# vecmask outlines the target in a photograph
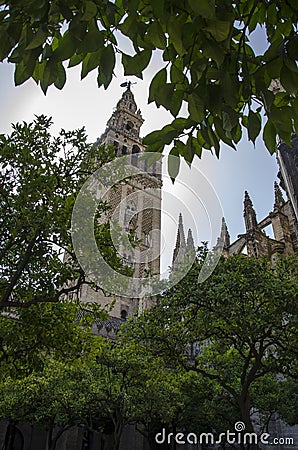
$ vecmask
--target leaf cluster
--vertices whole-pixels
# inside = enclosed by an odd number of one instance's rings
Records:
[[[174,117],[174,121],[145,139],[149,151],[162,151],[164,145],[174,142],[172,154],[184,157],[187,162],[191,163],[195,155],[200,157],[203,149],[213,150],[218,157],[222,141],[233,148],[241,139],[243,128],[247,128],[248,138],[254,143],[261,132],[266,145],[271,153],[275,151],[277,135],[290,145],[292,132],[297,132],[297,6],[295,0],[263,2],[252,0],[242,0],[235,2],[228,0],[197,1],[193,0],[176,1],[162,0],[107,1],[93,0],[52,1],[21,0],[17,2],[2,1],[0,13],[0,35],[1,45],[0,60],[6,60],[15,65],[15,82],[18,86],[31,77],[39,84],[45,93],[50,85],[54,84],[58,89],[62,89],[66,81],[66,63],[71,67],[81,64],[81,79],[96,68],[98,86],[108,87],[113,77],[117,53],[121,54],[124,73],[142,78],[144,70],[149,66],[153,52],[161,51],[164,64],[151,80],[148,100],[168,110]],[[250,35],[261,27],[265,30],[268,45],[263,53],[257,55],[250,41]],[[120,46],[124,38],[129,40],[134,50],[133,54],[126,54]],[[275,96],[272,80],[278,81],[282,87]],[[178,116],[184,104],[188,112],[186,118]],[[262,127],[263,114],[268,118]]]

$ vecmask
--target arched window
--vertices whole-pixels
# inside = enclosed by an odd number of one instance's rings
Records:
[[[131,218],[135,215],[136,209],[136,205],[132,202],[126,206],[125,217],[126,221],[129,222],[130,222]]]
[[[128,315],[128,314],[127,310],[123,309],[121,311],[121,318],[122,320],[126,320]]]
[[[126,155],[127,153],[127,146],[123,145],[122,148],[122,155]]]
[[[126,128],[127,132],[128,131],[132,130],[134,126],[132,122],[130,121],[128,121],[125,128]]]
[[[137,166],[138,160],[137,154],[140,152],[140,148],[136,145],[133,145],[132,150],[132,157],[131,161],[132,165]]]

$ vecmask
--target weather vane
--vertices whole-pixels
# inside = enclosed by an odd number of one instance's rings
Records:
[[[127,81],[125,82],[121,84],[120,83],[120,87],[127,87],[128,90],[130,90],[131,85],[136,84],[138,83],[136,82]]]

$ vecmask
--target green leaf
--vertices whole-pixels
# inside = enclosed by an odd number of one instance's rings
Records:
[[[171,113],[175,118],[179,112],[181,108],[182,102],[184,96],[184,92],[181,90],[175,90],[172,95],[169,109]]]
[[[154,76],[152,80],[149,88],[149,92],[148,103],[155,101],[159,90],[164,88],[165,83],[166,85],[167,73],[165,68],[163,68]]]
[[[47,31],[43,31],[40,27],[34,37],[26,48],[26,50],[28,50],[33,49],[42,45],[46,40],[48,36],[48,32]]]
[[[174,148],[175,146],[177,155],[184,155],[186,147],[186,146],[182,141],[176,140],[174,143]]]
[[[100,76],[103,77],[103,83],[105,90],[108,87],[112,79],[115,65],[115,55],[113,47],[110,43],[108,46],[104,47],[101,54],[100,63]]]
[[[183,132],[185,128],[189,128],[189,126],[188,119],[179,117],[174,120],[173,121],[171,124],[172,127],[180,131],[181,132]]]
[[[78,43],[74,35],[68,32],[65,32],[64,36],[58,41],[58,45],[54,52],[53,52],[51,57],[52,61],[58,62],[63,61],[68,59],[75,53],[77,46]]]
[[[157,130],[150,133],[143,138],[143,144],[146,145],[151,145],[161,140],[162,132],[161,130]]]
[[[215,1],[213,0],[187,0],[187,2],[192,10],[198,15],[202,17],[207,19],[211,19],[215,17]]]
[[[162,88],[163,89],[158,90],[155,95],[155,101],[157,106],[159,107],[160,105],[164,106],[167,110],[171,111],[174,93],[174,85],[170,83],[166,83]]]
[[[248,134],[249,140],[253,141],[254,144],[256,139],[256,138],[259,134],[261,130],[261,118],[259,114],[254,112],[250,110],[249,112],[248,119]]]
[[[58,65],[56,62],[52,61],[47,61],[47,62],[44,68],[43,75],[41,79],[41,87],[44,93],[45,94],[46,94],[48,87],[55,82],[58,76],[59,68],[58,70]]]
[[[22,84],[32,76],[35,68],[36,63],[35,59],[31,58],[26,64],[23,60],[15,66],[14,81],[16,86]]]
[[[230,131],[237,125],[239,117],[237,112],[226,106],[225,109],[222,114],[223,120],[223,129],[227,131]]]
[[[180,134],[178,130],[174,128],[170,125],[166,125],[166,126],[162,128],[161,133],[161,139],[163,143],[163,144],[167,145],[171,143],[173,139],[177,137]]]
[[[216,132],[220,140],[221,140],[231,147],[235,150],[236,150],[235,146],[230,138],[228,138],[223,128],[223,126],[220,118],[219,117],[215,117],[214,120],[214,124]],[[247,120],[247,117],[242,118]]]
[[[2,61],[8,56],[10,52],[13,47],[12,43],[8,34],[6,30],[0,30],[0,43],[1,41],[0,50],[0,61]]]
[[[213,20],[209,20],[208,22],[208,26],[203,29],[207,31],[213,36],[213,37],[217,42],[221,42],[227,39],[229,35],[231,29],[232,23],[227,21]]]
[[[205,118],[204,103],[204,102],[201,97],[200,98],[197,94],[193,93],[188,96],[188,109],[191,119],[199,123]]]
[[[280,77],[281,83],[284,88],[291,94],[295,95],[297,93],[298,85],[298,75],[292,71],[285,65],[284,65],[281,70]]]
[[[276,149],[276,130],[273,124],[270,120],[267,120],[267,121],[264,128],[263,134],[263,138],[266,146],[270,153],[271,154],[275,153]]]
[[[177,60],[171,65],[170,74],[171,82],[176,83],[184,83],[186,77],[185,76],[183,72],[183,64],[178,64],[182,61],[180,60],[181,59]],[[180,67],[177,66],[180,65]]]
[[[146,49],[142,51],[133,56],[128,55],[124,53],[122,55],[122,63],[124,67],[124,74],[127,75],[134,75],[142,79],[142,73],[144,70],[148,65],[151,58],[152,52],[152,50],[148,49]]]
[[[190,134],[186,144],[186,150],[184,156],[185,160],[190,164],[191,164],[194,157],[194,155],[196,155],[200,158],[201,158],[202,152],[202,147],[197,138],[191,135]]]
[[[88,31],[84,36],[82,41],[78,47],[77,49],[77,53],[85,53],[94,52],[98,50],[104,46],[104,32],[100,32],[98,28],[96,23],[94,24],[92,20],[92,26],[89,27]]]
[[[82,17],[81,20],[89,21],[90,20],[97,15],[97,6],[94,2],[90,1],[87,1],[85,4],[84,12]]]
[[[167,29],[169,36],[169,40],[173,45],[177,53],[181,56],[183,56],[187,51],[184,46],[182,36],[182,25],[178,22],[176,18],[171,16],[167,24]]]
[[[97,67],[99,66],[101,58],[101,50],[98,51],[94,53],[89,53],[84,59],[82,64],[81,75],[81,79],[85,78],[88,74],[89,72],[93,70]]]
[[[298,59],[298,37],[297,35],[293,35],[289,40],[287,44],[286,45],[287,51],[289,56],[293,61],[297,61]]]
[[[207,57],[209,57],[213,59],[216,63],[219,69],[223,62],[225,57],[225,53],[223,48],[222,48],[217,44],[216,43],[206,39],[203,43],[202,45],[203,51]]]
[[[157,21],[153,21],[155,22],[151,23],[148,29],[147,35],[151,43],[152,42],[156,48],[165,49],[167,42],[165,35],[160,25]]]
[[[85,56],[84,54],[75,54],[70,58],[68,66],[70,68],[75,66],[79,64],[84,60]]]
[[[180,158],[176,155],[178,155],[178,149],[174,147],[170,152],[168,156],[168,172],[173,183],[174,183],[175,179],[177,176],[179,172],[180,166]]]
[[[58,66],[58,74],[56,79],[54,83],[55,87],[56,87],[61,90],[64,86],[66,82],[66,73],[64,67],[62,63],[59,63]]]

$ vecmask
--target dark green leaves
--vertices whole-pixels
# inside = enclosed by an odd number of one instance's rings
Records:
[[[270,120],[267,120],[267,121],[264,128],[263,134],[263,138],[266,146],[270,153],[273,154],[276,150],[276,130],[273,124]]]
[[[88,21],[97,15],[97,7],[95,3],[91,1],[87,1],[85,4],[84,12],[83,13],[82,20],[84,20]]]
[[[32,40],[26,48],[26,50],[30,50],[40,46],[40,45],[44,44],[45,41],[48,35],[48,31],[43,31],[40,27]]]
[[[296,72],[293,72],[295,71],[289,69],[286,65],[282,65],[280,77],[281,75],[281,83],[284,88],[291,94],[295,95],[297,93],[298,87],[298,68]]]
[[[111,81],[113,76],[113,72],[115,64],[115,55],[114,50],[112,45],[111,44],[106,47],[104,47],[101,54],[100,61],[99,74],[97,79],[99,87],[102,83],[103,84],[105,89],[108,87]]]
[[[0,12],[0,60],[8,57],[9,62],[16,65],[15,82],[21,84],[32,76],[45,93],[50,83],[61,89],[65,83],[66,73],[61,65],[63,61],[69,60],[68,68],[81,64],[81,78],[98,68],[97,86],[108,87],[114,74],[115,53],[122,54],[122,65],[126,76],[132,75],[142,78],[144,72],[152,63],[154,51],[162,51],[163,63],[159,63],[151,80],[148,101],[164,107],[175,117],[179,114],[184,101],[191,120],[197,124],[198,140],[204,148],[214,148],[217,155],[219,151],[219,141],[223,141],[234,148],[241,138],[243,125],[248,129],[248,138],[254,143],[261,132],[261,117],[265,114],[282,140],[289,142],[291,134],[297,126],[294,104],[298,88],[296,23],[297,16],[293,1],[266,4],[245,0],[236,5],[230,0],[184,0],[182,7],[179,1],[154,0],[147,2],[140,0],[121,0],[102,2],[97,0],[46,2],[20,0],[16,2],[6,2],[8,8]],[[268,47],[265,52],[256,55],[247,31],[251,32],[261,26],[267,34]],[[279,80],[286,94],[281,98],[275,98],[276,90],[271,91],[272,80]],[[184,144],[188,162],[192,157],[191,145]],[[134,50],[134,57],[128,54],[127,48]],[[124,47],[121,35],[125,35],[126,42]],[[267,128],[265,134],[268,142]]]
[[[177,150],[178,149],[174,147],[171,151],[168,157],[168,172],[173,183],[174,183],[175,179],[177,176],[179,172],[180,166],[180,158],[177,156],[179,155]]]
[[[256,113],[250,110],[249,112],[248,119],[248,134],[249,140],[253,141],[254,144],[256,139],[256,138],[259,134],[261,129],[261,118],[259,113]]]
[[[133,56],[128,55],[124,53],[123,52],[122,59],[122,63],[124,67],[124,74],[127,75],[134,75],[142,79],[143,78],[142,73],[149,63],[151,58],[152,51],[147,49],[140,52]]]
[[[57,44],[57,48],[54,51],[52,55],[52,60],[57,62],[59,61],[63,61],[68,59],[75,53],[78,43],[75,36],[72,34],[68,32],[66,32],[62,38]]]
[[[195,0],[187,0],[187,2],[192,10],[194,11],[194,13],[207,19],[212,19],[215,15],[215,1],[213,0],[199,0],[201,1]]]
[[[149,41],[153,43],[156,48],[163,49],[166,47],[167,41],[164,33],[160,25],[157,21],[155,21],[149,26],[147,34]]]
[[[165,83],[166,85],[167,74],[166,69],[161,69],[153,78],[150,85],[149,90],[149,95],[148,102],[150,103],[154,101],[158,98],[158,93],[162,88],[163,90]]]
[[[20,85],[30,78],[33,74],[35,65],[35,61],[33,60],[26,64],[23,60],[18,64],[16,66],[14,75],[14,79],[15,85]]]
[[[208,26],[204,29],[209,32],[217,42],[221,42],[225,40],[226,40],[229,35],[231,28],[231,22],[227,21],[222,21],[208,20]]]
[[[204,100],[196,94],[190,94],[188,98],[188,108],[190,115],[191,119],[192,119],[197,122],[201,122],[205,117],[204,104]]]
[[[55,87],[59,88],[57,89],[62,89],[64,86],[66,82],[66,73],[62,63],[59,63],[58,66],[58,70],[57,77],[54,83]]]

